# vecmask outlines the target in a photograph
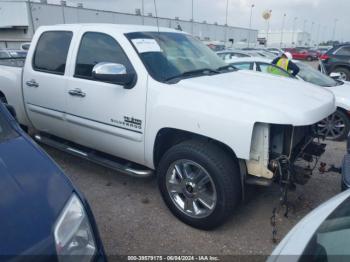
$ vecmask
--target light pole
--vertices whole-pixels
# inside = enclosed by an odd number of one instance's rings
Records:
[[[250,19],[249,26],[248,41],[248,49],[250,46],[250,38],[252,23],[252,17],[253,9],[255,6],[253,3],[251,6]]]
[[[336,33],[336,27],[338,20],[339,19],[335,19],[334,21],[334,25],[332,37],[332,41],[334,42],[335,41]]]
[[[298,17],[295,17],[293,21],[293,25],[292,38],[292,47],[295,43],[294,38],[295,30],[296,22],[298,19]]]
[[[312,21],[310,33],[310,37],[309,46],[312,46],[312,41],[313,31],[313,27],[315,23],[313,22]]]
[[[141,0],[141,5],[142,19],[142,23],[144,26],[144,0]]]
[[[228,20],[228,12],[229,0],[227,0],[226,3],[226,11],[225,26],[225,45],[227,41],[227,36]]]
[[[319,47],[319,43],[320,33],[321,24],[318,24],[318,27],[316,37],[316,41],[317,47]]]
[[[305,45],[305,41],[304,43],[305,39],[305,37],[306,31],[305,33],[306,28],[305,30],[307,21],[306,18],[303,23],[303,31],[302,29],[303,33],[302,31],[303,37],[302,36],[303,46]]]
[[[269,10],[268,13],[264,13],[266,14],[266,18],[265,18],[267,21],[267,30],[266,34],[267,32],[266,39],[266,46],[268,46],[269,33],[270,27],[270,20],[272,12],[272,10]]]
[[[284,31],[283,33],[284,29],[285,19],[287,15],[285,13],[283,16],[282,22],[281,35],[280,48],[282,48],[283,42],[283,35]]]
[[[192,0],[192,4],[191,17],[191,33],[193,36],[194,32],[194,0]]]

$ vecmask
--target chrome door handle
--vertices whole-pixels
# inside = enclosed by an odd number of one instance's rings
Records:
[[[76,88],[78,89],[69,90],[68,93],[73,96],[77,96],[84,97],[86,96],[86,92],[85,94],[81,89]]]
[[[29,87],[37,87],[35,88],[39,87],[39,85],[34,79],[31,80],[26,82],[26,85]]]

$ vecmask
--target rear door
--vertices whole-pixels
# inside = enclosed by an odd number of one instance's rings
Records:
[[[23,79],[23,88],[25,105],[30,119],[35,128],[41,131],[46,132],[64,138],[68,138],[68,133],[66,128],[64,110],[65,110],[66,98],[65,93],[67,81],[66,70],[66,63],[70,45],[73,35],[72,31],[47,31],[42,33],[37,41],[36,49],[27,60],[24,70]]]

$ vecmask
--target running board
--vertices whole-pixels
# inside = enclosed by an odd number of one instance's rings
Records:
[[[94,151],[90,152],[82,150],[70,145],[68,141],[64,143],[52,138],[45,136],[36,134],[33,138],[40,143],[53,147],[57,149],[68,153],[88,160],[95,163],[131,176],[141,178],[145,178],[149,177],[153,175],[153,171],[149,169],[136,168],[132,167],[132,162],[120,163],[115,160],[112,160]]]

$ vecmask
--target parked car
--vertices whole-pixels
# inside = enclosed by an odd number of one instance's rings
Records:
[[[328,74],[334,73],[338,73],[341,75],[341,79],[343,80],[350,81],[350,44],[345,44],[347,45],[343,45],[334,47],[321,56],[320,58]]]
[[[16,59],[17,58],[25,58],[27,54],[27,51],[21,50],[4,49],[0,49],[0,59],[5,59],[12,58]]]
[[[147,177],[156,171],[160,191],[165,202],[174,215],[189,225],[204,229],[214,228],[222,224],[234,211],[244,192],[246,183],[270,185],[276,177],[286,177],[285,170],[291,170],[290,183],[298,183],[298,174],[293,172],[295,165],[306,164],[299,157],[307,154],[312,157],[322,155],[325,146],[314,141],[312,125],[335,112],[334,96],[328,91],[303,82],[296,84],[294,80],[264,77],[257,73],[238,71],[229,66],[207,47],[187,33],[171,29],[130,25],[96,24],[76,24],[41,27],[36,30],[24,67],[0,66],[0,94],[16,109],[18,121],[28,129],[38,141],[55,147],[67,152],[137,177]],[[277,170],[278,165],[284,166]]]
[[[284,52],[282,49],[278,48],[266,48],[267,50],[273,53],[277,56],[279,56],[283,54]]]
[[[227,63],[230,63],[241,60],[240,59],[240,58],[257,57],[274,59],[276,56],[270,53],[258,50],[241,50],[237,49],[235,50],[228,50],[220,51],[216,52],[217,55]]]
[[[1,219],[0,228],[2,240],[0,244],[0,257],[6,261],[21,261],[25,257],[43,261],[106,261],[103,247],[93,215],[86,200],[49,156],[32,141],[21,129],[15,120],[6,109],[4,104],[0,102],[0,190],[1,194],[0,203],[0,215]],[[13,108],[10,109],[14,113]]]
[[[296,79],[302,80],[325,88],[329,90],[334,94],[336,101],[337,111],[317,124],[319,134],[326,137],[327,139],[340,141],[345,140],[350,130],[350,83],[339,80],[335,80],[304,63],[299,61],[294,61],[300,69]],[[295,78],[292,74],[276,66],[271,64],[271,60],[259,58],[242,58],[231,64],[231,65],[239,69],[252,70],[265,73],[277,75],[282,77]]]
[[[267,260],[269,262],[292,261],[308,262],[309,261],[348,261],[350,256],[350,243],[348,240],[350,237],[350,189],[332,198],[318,207],[301,220],[284,238],[274,250],[271,255]]]
[[[305,48],[301,48],[297,47],[298,48],[284,48],[285,52],[288,52],[292,54],[293,58],[294,59],[301,60],[305,60],[310,61],[317,60],[319,55],[318,54],[317,52],[310,50],[309,50]]]

